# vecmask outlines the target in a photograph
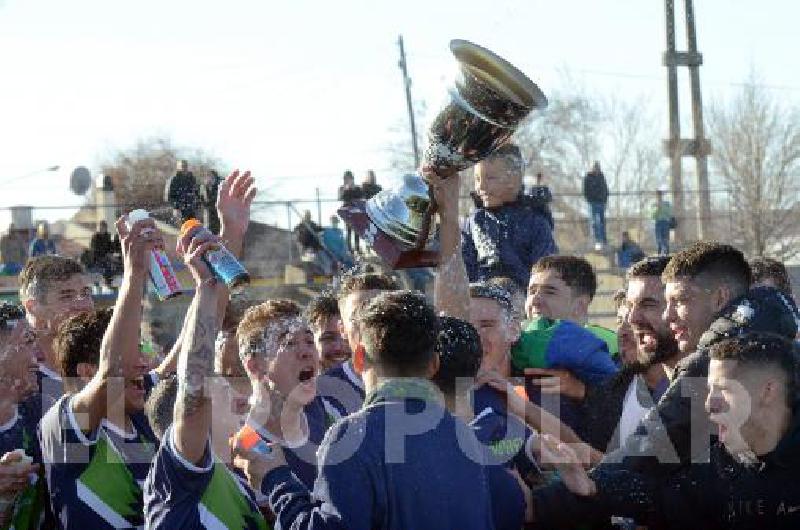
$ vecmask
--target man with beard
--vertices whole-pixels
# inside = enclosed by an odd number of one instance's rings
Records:
[[[342,323],[337,298],[331,293],[326,292],[317,296],[309,302],[306,311],[306,317],[314,336],[314,340],[319,356],[320,367],[323,372],[333,368],[349,360],[351,355],[350,347],[341,332]]]
[[[47,498],[42,477],[38,472],[42,454],[36,439],[36,424],[39,419],[27,400],[37,389],[37,362],[34,354],[36,347],[35,336],[26,322],[23,308],[3,301],[0,305],[0,456],[0,489],[4,496],[16,497],[15,501],[4,505],[0,510],[0,528],[39,528],[39,524]],[[26,456],[32,459],[33,464],[22,461]]]
[[[41,256],[28,261],[20,276],[20,300],[25,308],[28,321],[36,334],[39,350],[39,394],[38,405],[41,409],[41,413],[46,412],[64,393],[63,382],[58,369],[58,360],[53,348],[53,341],[57,330],[61,323],[71,316],[92,311],[94,307],[90,283],[81,265],[71,258],[60,256]]]
[[[800,526],[800,486],[796,478],[800,468],[800,425],[797,410],[798,358],[796,348],[789,340],[776,335],[755,333],[724,340],[709,348],[708,396],[704,404],[711,422],[718,429],[718,441],[711,445],[710,462],[688,466],[665,481],[653,481],[651,477],[626,470],[609,471],[599,480],[597,469],[588,476],[568,447],[551,439],[545,440],[542,457],[555,462],[564,481],[575,494],[590,497],[600,508],[598,514],[623,514],[656,528],[752,529],[756,528],[793,529]],[[630,488],[619,488],[619,484],[636,484],[637,496],[629,496]]]
[[[586,413],[585,441],[600,451],[604,452],[618,448],[621,441],[626,440],[649,409],[655,404],[666,389],[666,380],[661,362],[673,362],[678,351],[676,342],[661,317],[666,305],[661,275],[670,258],[662,256],[656,256],[639,261],[630,268],[627,275],[628,283],[626,298],[622,306],[623,318],[622,326],[629,327],[636,342],[636,359],[626,359],[624,354],[622,370],[611,379],[599,385],[588,387],[584,405]],[[621,338],[625,330],[617,333]]]
[[[712,427],[702,407],[708,395],[707,383],[709,362],[709,348],[721,340],[754,332],[773,333],[792,340],[797,330],[792,303],[773,288],[761,287],[750,290],[751,276],[750,268],[742,253],[733,247],[718,243],[698,242],[675,255],[664,270],[662,280],[665,284],[666,308],[662,318],[668,323],[679,350],[671,356],[669,351],[658,351],[657,325],[649,328],[643,321],[639,323],[641,343],[665,359],[662,363],[672,383],[656,406],[649,411],[619,449],[608,454],[594,470],[592,475],[599,488],[616,488],[631,499],[640,498],[644,490],[638,481],[617,482],[614,474],[620,470],[629,471],[656,481],[663,481],[676,472],[696,463],[708,463]],[[585,517],[586,503],[571,504],[568,497],[560,497],[556,494],[536,503],[537,519],[546,526],[573,525]]]
[[[73,316],[61,325],[53,345],[59,356],[66,392],[42,418],[39,435],[53,512],[60,528],[70,529],[135,527],[144,524],[141,482],[145,479],[153,453],[154,436],[142,412],[145,398],[144,378],[148,364],[139,347],[139,334],[143,293],[148,276],[149,256],[153,248],[164,245],[152,219],[138,221],[127,231],[125,218],[117,222],[123,248],[124,276],[113,312],[105,310]]]

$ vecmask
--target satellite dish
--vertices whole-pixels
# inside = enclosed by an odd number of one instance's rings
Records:
[[[84,195],[90,188],[92,181],[91,173],[85,166],[78,166],[72,172],[70,180],[70,189],[77,195]]]

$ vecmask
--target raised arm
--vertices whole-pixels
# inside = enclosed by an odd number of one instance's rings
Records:
[[[152,219],[140,220],[128,230],[126,217],[122,217],[116,223],[122,244],[124,268],[123,278],[111,319],[102,341],[97,371],[89,383],[75,395],[70,403],[79,427],[85,431],[93,431],[98,427],[102,419],[111,415],[121,422],[124,412],[120,404],[120,410],[109,411],[107,395],[108,385],[113,377],[121,385],[124,380],[137,365],[139,356],[139,337],[142,302],[147,275],[150,251],[164,242]]]
[[[433,173],[427,172],[426,177],[433,188],[435,199],[437,203],[440,222],[439,230],[440,238],[440,257],[434,287],[434,299],[437,312],[465,320],[469,320],[469,288],[467,274],[462,256],[461,237],[458,214],[458,206],[460,179],[458,173],[442,178]]]
[[[178,249],[189,249],[182,252],[196,284],[194,300],[187,315],[185,330],[177,363],[178,391],[174,411],[174,441],[176,450],[188,461],[197,464],[202,460],[208,442],[211,420],[211,398],[205,387],[207,379],[213,374],[214,358],[214,345],[218,328],[218,300],[221,292],[217,287],[212,274],[201,258],[202,254],[211,248],[214,243],[182,239]]]

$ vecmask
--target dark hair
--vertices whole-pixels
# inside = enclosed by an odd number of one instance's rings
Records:
[[[668,255],[664,256],[648,256],[631,265],[627,273],[627,279],[650,276],[661,276],[671,259],[671,256]]]
[[[170,374],[167,378],[161,379],[157,385],[153,388],[145,404],[145,414],[154,433],[160,440],[164,435],[173,422],[174,409],[177,398],[178,386],[178,382],[176,374]]]
[[[524,171],[524,161],[519,146],[511,142],[509,142],[502,145],[490,154],[487,158],[491,160],[498,159],[502,159],[509,169],[513,170],[521,175]]]
[[[752,273],[750,267],[741,251],[732,246],[715,242],[706,242],[700,241],[679,252],[672,258],[662,274],[662,278],[665,282],[674,280],[680,277],[686,277],[694,279],[701,275],[714,282],[731,284],[737,291],[734,296],[748,291],[752,282]]]
[[[79,262],[69,257],[52,255],[31,258],[25,265],[19,277],[20,287],[19,291],[21,300],[33,299],[42,300],[54,282],[65,281],[77,274],[83,274],[84,270]]]
[[[226,306],[221,329],[225,331],[231,331],[235,332],[244,315],[249,308],[257,304],[255,301],[244,296],[232,296]]]
[[[469,285],[470,294],[470,298],[490,299],[498,303],[503,311],[509,316],[515,315],[515,310],[512,298],[512,294],[506,289],[498,285],[487,282],[476,282]]]
[[[482,360],[483,352],[478,332],[469,322],[449,316],[440,316],[439,321],[440,329],[436,341],[434,349],[439,358],[439,368],[433,379],[443,393],[453,395],[456,389],[456,382],[458,378],[474,378],[478,372]]]
[[[25,319],[25,313],[24,309],[21,305],[12,303],[7,301],[0,301],[0,332],[9,329],[9,322],[21,320]]]
[[[533,273],[550,271],[551,270],[556,272],[564,283],[571,288],[578,295],[587,295],[591,301],[594,297],[597,289],[597,279],[592,265],[585,259],[581,257],[568,255],[553,255],[541,258],[535,263],[532,269]]]
[[[788,272],[784,264],[780,261],[770,258],[757,258],[750,262],[752,274],[752,282],[756,284],[768,279],[773,281],[777,289],[786,294],[791,296],[792,292],[791,283]]]
[[[433,308],[422,294],[407,290],[385,292],[381,293],[367,304],[357,317],[363,340],[367,353],[368,362],[380,367],[384,375],[402,377],[422,376],[434,355],[434,346],[438,332],[438,321]]]
[[[786,375],[788,383],[788,394],[791,404],[796,400],[798,387],[798,353],[792,341],[782,336],[770,333],[751,333],[740,336],[726,339],[712,346],[709,351],[710,358],[714,360],[732,360],[737,361],[737,368],[744,366],[754,366],[758,367],[771,366],[778,368]]]
[[[70,317],[59,326],[53,342],[53,349],[57,357],[62,377],[78,377],[77,365],[83,363],[98,365],[99,361],[101,344],[113,312],[113,308],[104,308]]]
[[[305,313],[306,318],[311,326],[320,327],[323,322],[335,317],[339,317],[340,313],[337,298],[330,292],[322,292],[311,300],[306,308]]]
[[[343,275],[338,291],[338,300],[342,300],[349,295],[353,293],[371,290],[392,291],[400,289],[398,283],[391,277],[387,275],[378,273],[361,273],[357,274]]]

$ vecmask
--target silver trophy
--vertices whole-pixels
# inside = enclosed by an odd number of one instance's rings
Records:
[[[468,168],[486,157],[510,138],[519,124],[534,109],[546,108],[547,99],[535,83],[507,61],[485,48],[464,40],[451,40],[450,48],[459,64],[459,70],[453,85],[448,90],[448,96],[428,130],[428,143],[424,153],[423,169],[430,169],[442,176]],[[420,175],[408,174],[398,188],[384,190],[365,203],[365,211],[371,224],[399,244],[398,248],[421,252],[429,242],[435,205],[430,188]],[[430,265],[430,259],[416,260],[412,258],[403,261],[403,267]],[[366,236],[368,240],[376,240],[373,228]],[[382,254],[381,249],[373,245],[378,254]]]

